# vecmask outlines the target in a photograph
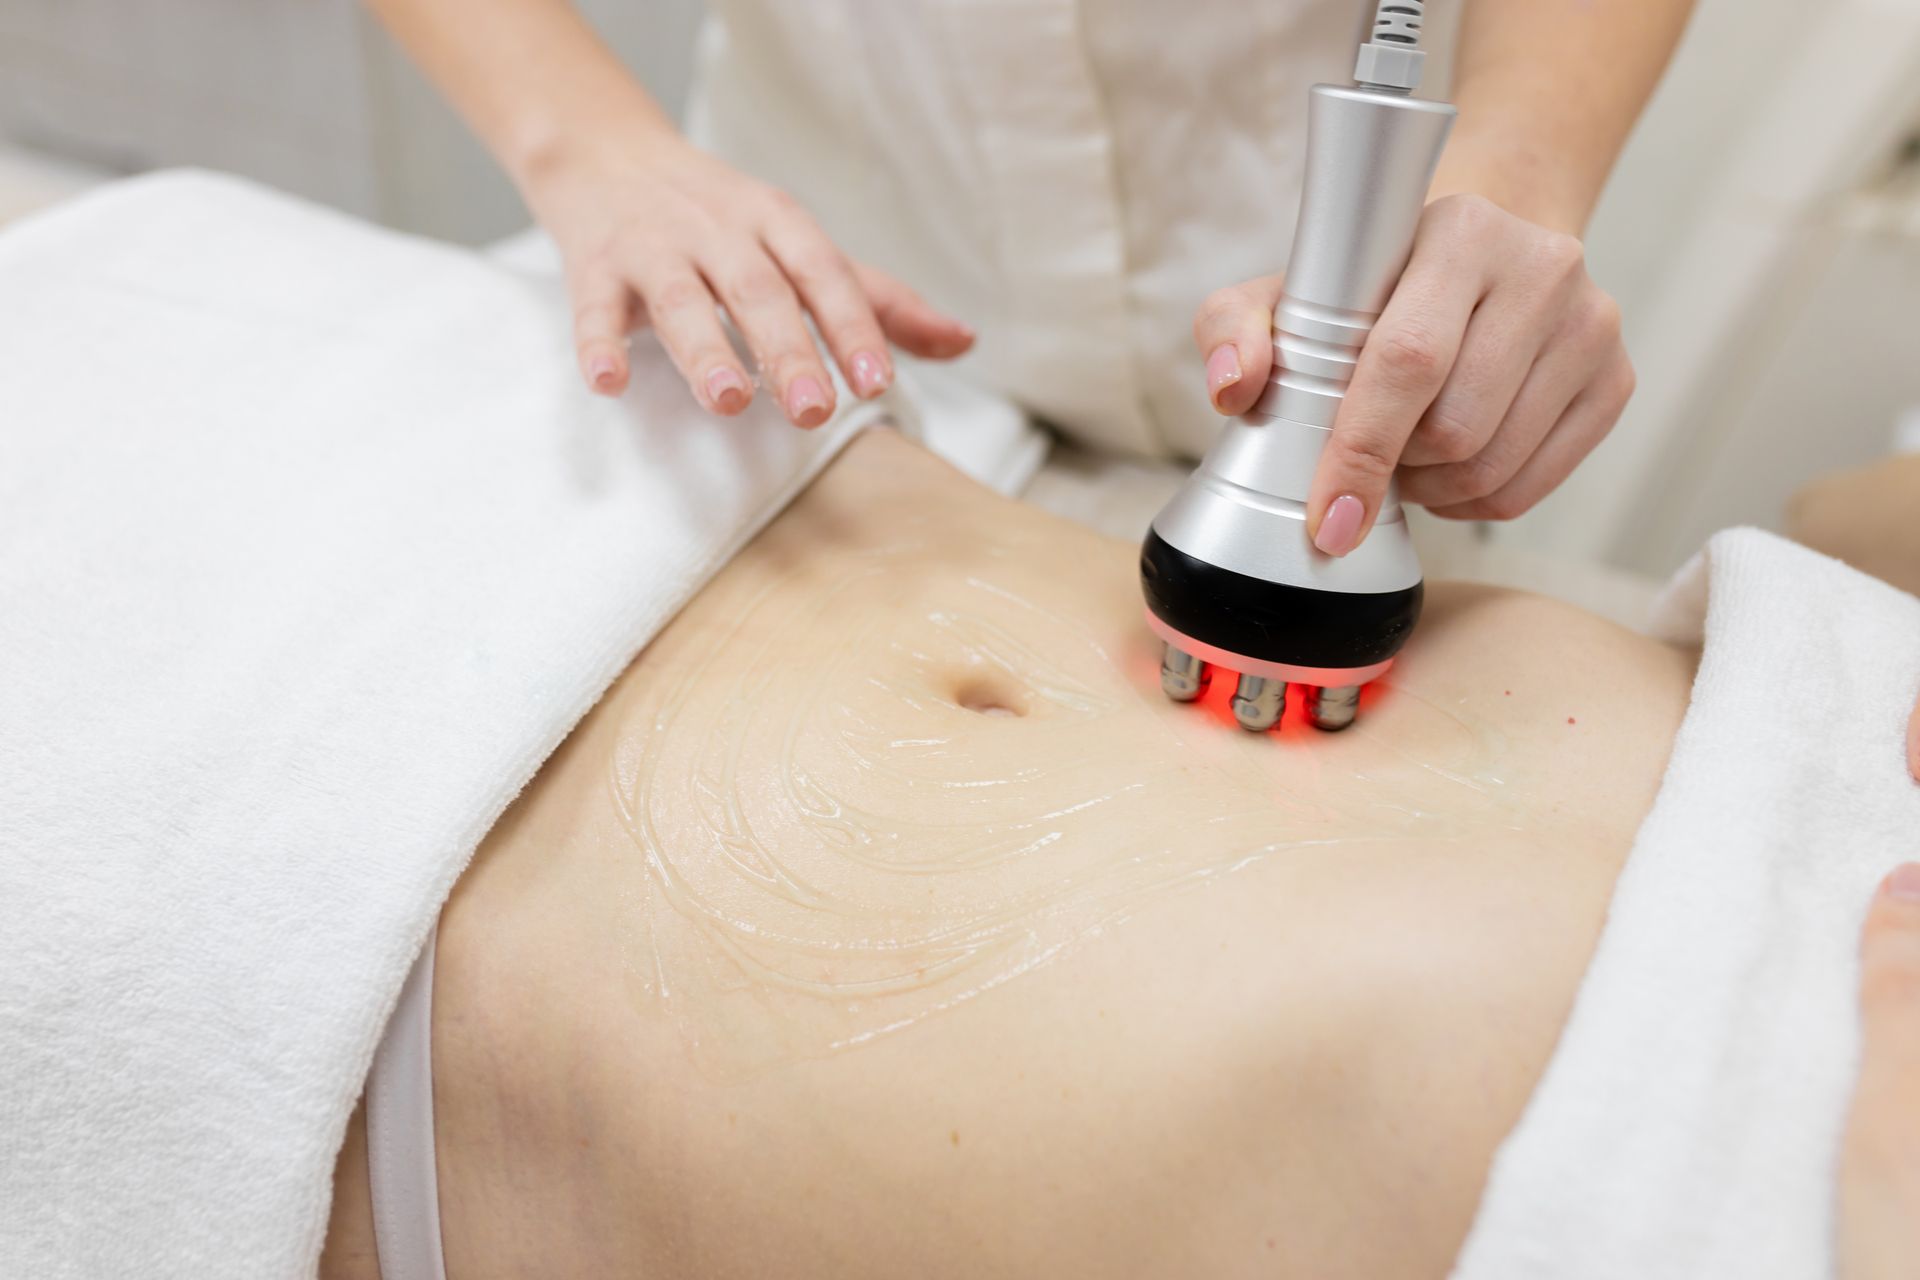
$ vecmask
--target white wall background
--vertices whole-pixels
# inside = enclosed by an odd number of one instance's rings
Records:
[[[409,230],[476,244],[524,226],[527,217],[510,186],[456,118],[355,0],[0,0],[0,140],[118,174],[183,163],[232,170]],[[687,90],[690,48],[703,9],[698,0],[577,0],[611,45],[661,99],[677,109]],[[475,1],[474,20],[485,21],[485,4]]]
[[[493,239],[524,226],[528,218],[516,194],[481,147],[375,23],[362,23],[371,114],[391,126],[381,130],[373,148],[382,194],[381,217],[395,224],[470,243]],[[609,43],[662,103],[678,114],[689,86],[691,50],[704,9],[699,0],[574,0]]]
[[[1621,301],[1641,387],[1612,438],[1536,513],[1493,532],[1502,541],[1665,574],[1715,529],[1741,523],[1777,525],[1784,499],[1814,473],[1868,461],[1888,451],[1897,415],[1920,396],[1920,0],[1700,0],[1687,38],[1622,158],[1588,234],[1592,271]]]

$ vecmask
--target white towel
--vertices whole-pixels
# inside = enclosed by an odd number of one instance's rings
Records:
[[[313,1273],[327,1220],[333,1161],[378,1038],[416,951],[473,848],[535,768],[651,635],[882,406],[866,406],[811,434],[758,410],[731,422],[703,418],[653,346],[640,343],[635,388],[615,404],[580,389],[559,291],[460,251],[404,238],[226,179],[185,173],[111,187],[0,235],[0,1277],[281,1277]]]
[[[1706,643],[1688,710],[1658,797],[1620,877],[1603,934],[1554,1057],[1522,1120],[1502,1148],[1454,1275],[1461,1280],[1815,1280],[1830,1274],[1836,1156],[1857,1057],[1857,935],[1876,882],[1896,863],[1920,857],[1920,787],[1905,772],[1904,725],[1920,690],[1920,601],[1805,549],[1751,529],[1718,534],[1668,589],[1657,628],[1669,640]]]

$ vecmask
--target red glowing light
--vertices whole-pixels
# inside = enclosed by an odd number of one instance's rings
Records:
[[[1320,668],[1258,660],[1229,652],[1190,637],[1167,624],[1147,608],[1144,612],[1149,627],[1163,640],[1215,667],[1295,683],[1305,683],[1328,687],[1362,684],[1375,680],[1392,666],[1393,658],[1356,668]]]

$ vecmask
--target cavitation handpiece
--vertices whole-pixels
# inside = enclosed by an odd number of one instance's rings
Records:
[[[1195,473],[1155,519],[1142,549],[1141,568],[1150,625],[1166,643],[1161,682],[1169,697],[1190,701],[1205,691],[1209,664],[1238,673],[1233,712],[1243,728],[1265,731],[1282,718],[1288,683],[1307,685],[1307,716],[1319,729],[1342,729],[1354,720],[1361,686],[1384,673],[1410,633],[1422,607],[1421,571],[1395,491],[1390,489],[1369,537],[1349,555],[1334,559],[1315,550],[1305,527],[1309,486],[1362,346],[1406,264],[1427,189],[1455,114],[1452,105],[1414,98],[1422,57],[1418,47],[1423,5],[1416,0],[1385,0],[1359,56],[1352,88],[1318,84],[1311,89],[1307,162],[1296,233],[1274,324],[1274,363],[1269,382],[1251,411],[1228,424]]]

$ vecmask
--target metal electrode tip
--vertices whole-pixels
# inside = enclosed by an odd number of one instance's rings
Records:
[[[1271,728],[1281,720],[1285,707],[1286,681],[1253,675],[1241,675],[1231,705],[1236,720],[1241,727],[1250,731],[1260,732]]]
[[[1308,687],[1306,706],[1307,717],[1314,726],[1325,731],[1338,731],[1351,725],[1356,718],[1360,695],[1360,686],[1331,687],[1333,688]]]
[[[1204,662],[1171,644],[1166,644],[1161,667],[1161,684],[1168,698],[1183,702],[1194,701],[1204,693],[1210,681],[1210,670]]]

